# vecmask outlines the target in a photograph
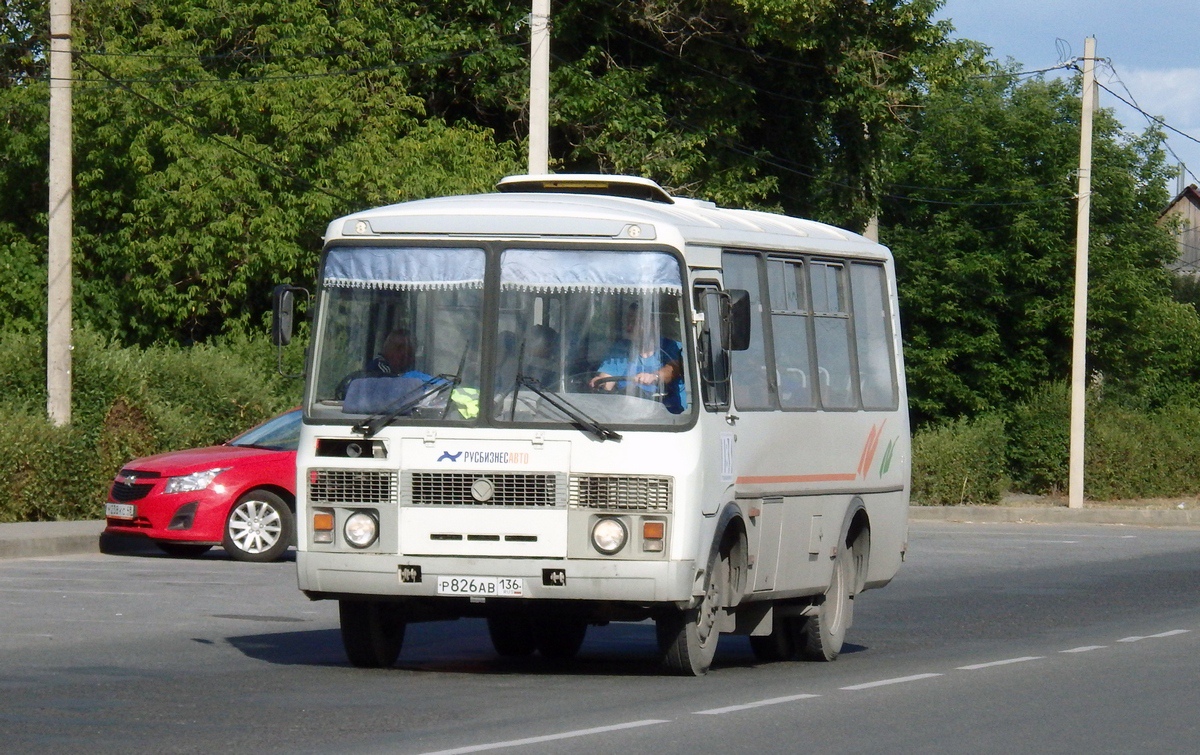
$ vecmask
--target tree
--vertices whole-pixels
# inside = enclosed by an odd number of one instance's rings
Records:
[[[1069,375],[1074,269],[1075,199],[1079,141],[1079,83],[1020,78],[996,66],[989,75],[933,88],[906,130],[894,132],[889,171],[891,186],[883,204],[882,240],[893,247],[897,260],[911,401],[917,421],[1009,408],[1040,385]],[[1101,111],[1095,123],[1089,313],[1089,368],[1109,390],[1135,402],[1154,403],[1185,388],[1197,376],[1200,318],[1172,300],[1164,262],[1174,254],[1171,239],[1154,222],[1166,201],[1167,170],[1161,148],[1162,134],[1152,130],[1137,138],[1124,133],[1109,111]]]
[[[219,333],[259,327],[273,283],[312,281],[322,228],[331,218],[362,207],[425,196],[487,190],[503,174],[521,172],[526,131],[528,4],[508,0],[99,0],[76,5],[75,194],[76,318],[128,343],[201,341]],[[948,57],[947,26],[930,21],[941,0],[566,0],[554,6],[552,151],[560,171],[632,172],[654,178],[673,190],[730,204],[777,209],[858,227],[875,211],[881,143],[898,115]],[[8,205],[0,208],[0,237],[18,281],[0,296],[0,324],[39,328],[44,277],[44,187],[30,184],[45,175],[44,25],[21,22],[27,73],[9,78],[0,100],[11,129],[0,137],[0,154],[17,158],[0,169]],[[47,0],[19,0],[12,18],[43,19]]]

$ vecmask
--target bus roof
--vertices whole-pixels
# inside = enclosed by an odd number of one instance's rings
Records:
[[[547,176],[511,176],[499,182],[497,193],[443,197],[411,201],[362,211],[333,221],[326,230],[326,244],[345,239],[453,238],[508,239],[562,238],[600,240],[653,241],[676,245],[842,253],[871,257],[889,257],[888,250],[858,234],[814,221],[765,212],[721,208],[711,202],[673,196],[648,179],[622,176],[568,174]]]

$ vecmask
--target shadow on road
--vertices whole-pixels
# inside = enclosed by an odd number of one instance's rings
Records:
[[[105,532],[100,534],[98,542],[98,549],[100,553],[107,555],[133,556],[145,558],[155,558],[189,560],[232,560],[223,548],[215,546],[205,552],[191,555],[170,555],[166,553],[149,538],[142,536],[110,533]],[[279,562],[295,562],[295,549],[289,549],[280,557]]]
[[[497,655],[492,646],[484,621],[480,619],[410,624],[399,660],[392,669],[355,671],[374,674],[401,671],[424,673],[455,673],[485,675],[625,676],[630,677],[660,676],[664,674],[657,651],[653,623],[616,623],[601,627],[591,627],[582,649],[573,660],[553,661],[536,654],[523,658],[507,658]],[[346,658],[338,628],[228,637],[227,642],[250,658],[275,664],[343,667],[352,668]],[[723,635],[712,669],[716,671],[764,665],[754,657],[746,637]],[[865,647],[848,644],[842,650],[843,655],[865,651]]]

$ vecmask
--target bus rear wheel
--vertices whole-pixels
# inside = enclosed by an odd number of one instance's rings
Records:
[[[831,583],[817,612],[805,621],[802,632],[804,640],[800,655],[807,661],[833,661],[838,657],[845,639],[846,632],[852,622],[853,612],[853,590],[857,580],[855,551],[853,547],[841,547],[835,559]]]
[[[380,601],[362,601],[340,600],[339,605],[340,626],[344,648],[351,664],[360,668],[386,668],[392,666],[398,658],[403,642],[406,626],[400,607],[391,603]]]

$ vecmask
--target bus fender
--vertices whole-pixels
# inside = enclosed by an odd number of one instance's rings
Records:
[[[730,603],[737,603],[736,599],[744,593],[746,584],[748,571],[744,556],[747,552],[747,529],[740,506],[732,500],[725,503],[719,513],[708,552],[704,571],[698,572],[693,588],[694,596],[703,597],[708,576],[714,568],[720,553],[720,548],[731,529],[736,540],[734,544],[734,583],[731,587]]]
[[[857,543],[863,547],[855,549],[856,571],[855,583],[852,588],[852,595],[859,593],[865,588],[870,551],[870,524],[865,504],[860,497],[855,496],[847,508],[839,533],[839,538],[830,555],[831,560],[837,556],[840,549],[847,547],[847,543]]]

